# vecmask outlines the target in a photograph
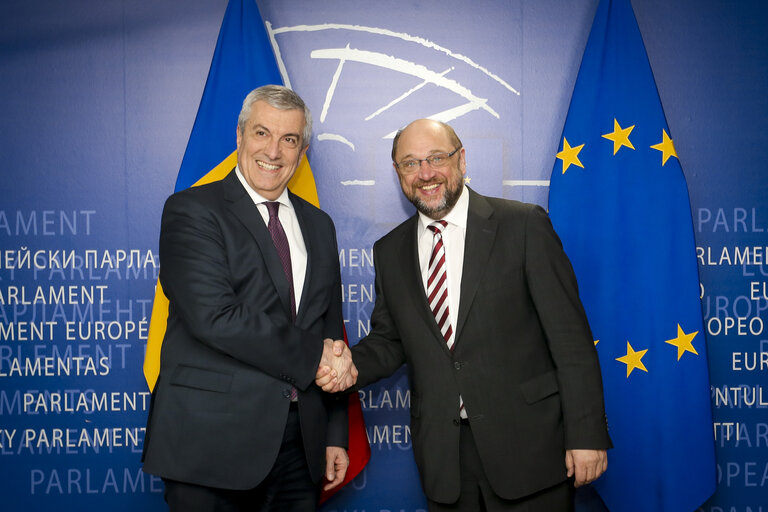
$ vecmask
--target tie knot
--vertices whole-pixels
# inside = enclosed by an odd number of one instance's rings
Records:
[[[443,230],[447,225],[447,221],[443,220],[438,220],[428,225],[428,228],[435,234],[441,234]]]
[[[269,201],[271,202],[267,202],[263,203],[265,204],[267,208],[269,213],[270,219],[273,219],[278,217],[278,211],[280,204],[279,202],[273,201]]]

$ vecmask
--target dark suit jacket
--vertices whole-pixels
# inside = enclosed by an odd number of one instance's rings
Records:
[[[291,322],[288,282],[267,228],[253,202],[233,171],[224,180],[180,192],[168,198],[163,212],[160,241],[160,281],[170,301],[168,324],[162,347],[160,376],[153,393],[144,448],[144,471],[170,479],[219,488],[242,489],[256,487],[269,472],[280,448],[289,408],[291,384],[299,390],[299,412],[308,465],[313,478],[318,481],[325,471],[325,445],[347,446],[346,400],[326,396],[313,382],[322,352],[322,338],[342,339],[341,290],[335,229],[328,215],[294,195],[290,195],[304,238],[308,258],[305,283],[295,323]]]
[[[454,352],[449,351],[429,309],[419,268],[417,248],[417,215],[400,225],[374,245],[377,293],[370,334],[353,348],[353,358],[360,372],[359,388],[386,376],[407,361],[411,387],[411,423],[414,454],[426,495],[433,501],[451,503],[459,497],[459,431],[458,396],[463,398],[483,466],[494,491],[503,498],[515,499],[566,480],[565,449],[604,449],[610,447],[604,411],[601,378],[596,353],[571,266],[544,210],[534,205],[482,196],[470,190],[464,261]]]

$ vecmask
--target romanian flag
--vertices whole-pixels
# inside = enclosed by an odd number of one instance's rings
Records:
[[[707,355],[693,227],[687,186],[664,114],[643,41],[629,0],[601,0],[582,60],[551,177],[549,204],[551,219],[576,272],[581,295],[595,338],[603,376],[608,423],[615,448],[608,453],[608,471],[593,484],[610,510],[669,512],[694,511],[712,495],[717,485]]]
[[[283,83],[255,0],[230,0],[225,13],[200,105],[176,181],[176,191],[222,179],[236,166],[236,124],[243,100],[250,91],[262,85]],[[166,328],[169,304],[158,281],[155,294],[144,362],[144,372],[149,388],[153,389],[159,374],[161,347]],[[370,458],[370,450],[359,400],[356,395],[349,395],[349,449],[350,465],[344,483],[331,491],[323,493],[321,500],[325,500],[354,478],[363,468]],[[313,175],[305,156],[288,186],[291,191],[316,206],[319,202]]]

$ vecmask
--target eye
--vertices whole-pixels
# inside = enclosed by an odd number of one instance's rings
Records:
[[[439,155],[434,155],[428,158],[429,163],[433,165],[440,165],[443,161],[444,160],[446,155],[444,154],[437,154]]]
[[[259,129],[258,129],[254,131],[255,135],[259,137],[263,137],[267,136],[267,135],[266,131]]]
[[[287,145],[291,147],[295,147],[298,145],[298,141],[297,137],[292,136],[288,136],[283,139],[286,144]]]
[[[419,163],[418,161],[414,160],[407,160],[402,162],[401,162],[400,166],[405,170],[412,170],[418,167]]]

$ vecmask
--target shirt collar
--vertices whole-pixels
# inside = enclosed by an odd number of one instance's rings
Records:
[[[236,175],[248,194],[256,205],[260,204],[271,201],[265,198],[257,192],[253,190],[249,184],[248,184],[238,166],[236,166]],[[293,207],[289,197],[288,188],[286,187],[278,198],[274,200],[284,206],[292,209]]]

